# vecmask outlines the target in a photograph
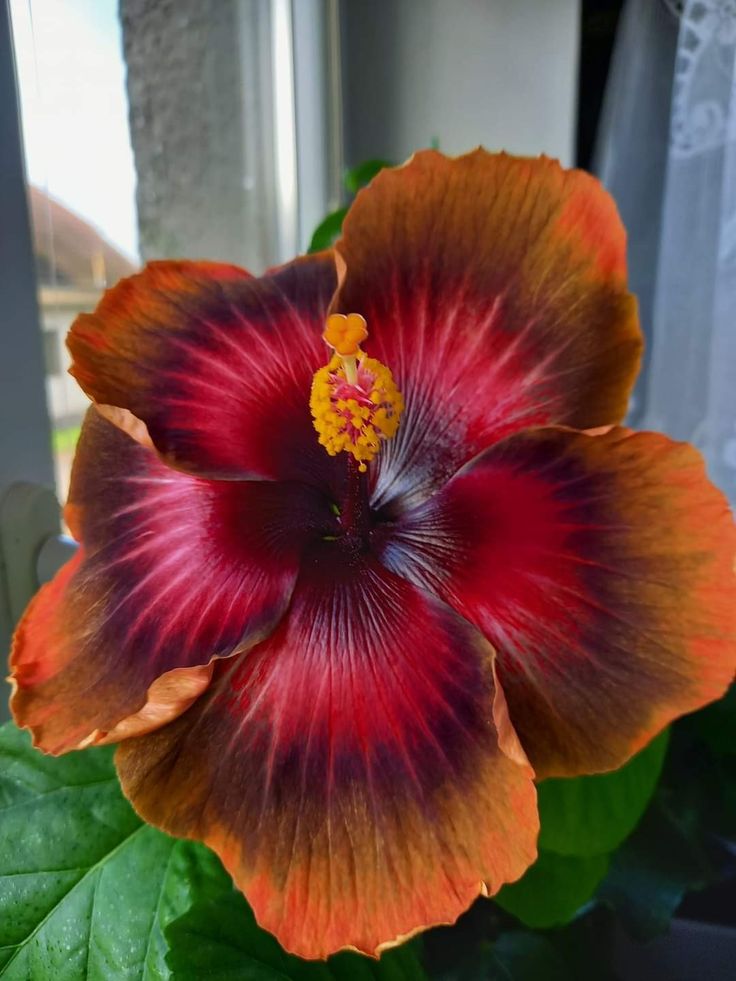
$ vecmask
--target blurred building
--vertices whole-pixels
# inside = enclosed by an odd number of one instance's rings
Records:
[[[47,394],[53,430],[59,430],[77,426],[89,402],[67,370],[71,361],[65,345],[66,334],[77,313],[94,309],[104,288],[135,271],[135,265],[105,240],[95,228],[36,187],[30,187],[29,196],[39,288],[39,299],[46,369]]]

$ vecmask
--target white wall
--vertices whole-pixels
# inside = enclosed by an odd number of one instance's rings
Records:
[[[440,150],[456,154],[478,145],[532,155],[545,152],[569,164],[573,161],[579,33],[579,0],[341,0],[346,160],[349,165],[374,156],[400,161],[437,138]]]

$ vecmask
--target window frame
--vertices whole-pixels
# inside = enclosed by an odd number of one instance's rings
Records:
[[[49,579],[78,546],[61,535],[59,506],[55,496],[54,465],[42,328],[23,150],[22,125],[9,0],[0,0],[0,279],[1,314],[0,331],[0,645],[8,651],[15,623],[41,584]],[[255,0],[257,8],[244,5],[240,15],[256,8],[271,34],[270,85],[275,123],[282,122],[281,138],[273,133],[276,169],[287,179],[276,202],[279,249],[283,259],[307,248],[311,231],[325,213],[337,205],[341,190],[342,152],[338,0]],[[9,715],[0,699],[0,723]]]
[[[3,302],[0,329],[0,645],[7,651],[16,617],[38,587],[37,558],[45,542],[60,534],[59,512],[54,493],[54,474],[50,423],[46,396],[43,345],[36,291],[36,279],[26,189],[21,126],[9,3],[3,0],[0,10],[0,222],[0,296]],[[0,721],[7,717],[5,705],[0,702]]]

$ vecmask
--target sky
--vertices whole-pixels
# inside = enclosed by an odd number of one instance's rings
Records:
[[[135,204],[135,171],[129,137],[125,75],[117,0],[10,0],[28,179],[96,227],[109,242],[133,260],[139,256]]]

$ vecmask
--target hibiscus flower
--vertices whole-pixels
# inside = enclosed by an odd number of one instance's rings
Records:
[[[80,438],[66,515],[80,551],[33,600],[17,631],[12,656],[14,716],[50,754],[118,740],[117,766],[125,792],[143,818],[171,833],[203,840],[218,853],[264,926],[293,952],[319,958],[346,945],[371,954],[425,926],[454,920],[475,898],[519,877],[535,857],[538,826],[534,779],[617,768],[674,718],[722,695],[733,677],[735,658],[734,528],[724,497],[708,482],[698,452],[663,436],[620,429],[642,348],[635,301],[626,289],[624,232],[610,199],[594,179],[545,159],[521,159],[478,151],[454,160],[430,151],[378,176],[355,200],[335,252],[300,258],[257,279],[230,265],[158,261],[106,293],[95,313],[78,316],[69,339],[74,375],[93,401]]]

